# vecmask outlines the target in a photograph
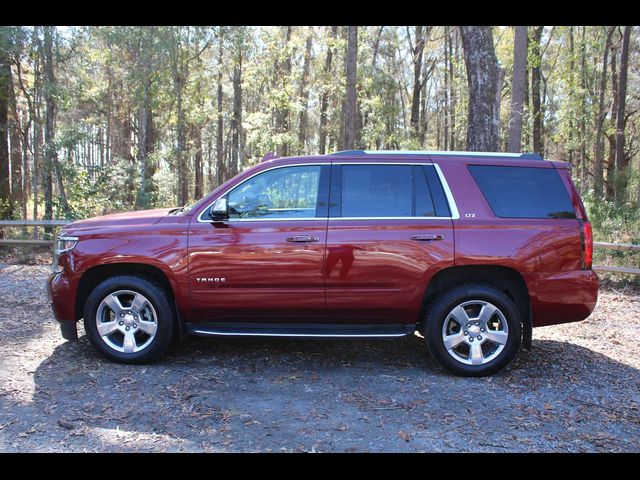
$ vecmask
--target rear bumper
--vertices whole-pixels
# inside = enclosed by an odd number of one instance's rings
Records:
[[[56,274],[54,273],[49,276],[47,283],[47,292],[54,315],[56,319],[60,324],[62,337],[68,340],[75,340],[78,338],[77,333],[77,322],[75,318],[74,311],[75,297],[72,293],[71,284],[62,274]]]
[[[596,274],[591,269],[550,274],[546,273],[537,273],[525,278],[529,291],[532,311],[532,322],[534,327],[574,322],[586,319],[596,306],[598,296],[599,280]]]

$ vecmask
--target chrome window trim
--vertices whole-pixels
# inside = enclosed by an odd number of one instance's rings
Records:
[[[348,165],[406,165],[413,166],[430,165],[434,167],[442,185],[449,207],[451,215],[439,217],[435,216],[423,217],[412,216],[386,217],[331,217],[327,216],[319,217],[262,218],[230,219],[230,221],[237,222],[258,222],[281,221],[323,221],[330,220],[345,221],[388,220],[456,220],[460,218],[458,208],[447,181],[439,165],[432,162],[365,162],[336,161],[329,163],[310,163],[279,165],[257,172],[246,179],[242,182],[227,189],[203,209],[197,217],[197,223],[211,223],[211,220],[203,220],[202,216],[206,211],[210,209],[217,199],[226,195],[232,190],[236,188],[258,175],[276,169],[303,166]]]
[[[389,217],[377,216],[375,217],[329,217],[329,220],[334,221],[334,220],[338,221],[345,220],[352,221],[359,220],[357,221],[376,220],[449,220],[453,217],[419,216],[391,216]]]
[[[447,181],[443,173],[438,164],[432,163],[439,177],[447,199],[449,206],[451,214],[451,219],[456,220],[460,218],[459,211],[453,195],[451,191]]]
[[[329,217],[330,220],[390,220],[403,219],[401,220],[414,219],[434,220],[441,219],[447,219],[456,220],[460,218],[458,209],[447,181],[443,173],[438,164],[431,162],[366,162],[334,161],[331,165],[399,165],[420,166],[429,165],[434,167],[442,185],[451,214],[450,216],[432,217],[419,217],[413,216],[391,217]]]

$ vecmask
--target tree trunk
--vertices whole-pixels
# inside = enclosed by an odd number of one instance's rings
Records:
[[[29,132],[31,123],[32,123],[28,116],[29,115],[27,111],[22,111],[22,128],[21,132],[22,136],[22,170],[23,174],[21,179],[22,185],[22,218],[28,219],[27,202],[31,195],[30,180],[30,167],[29,169],[30,161]]]
[[[450,87],[449,87],[448,64],[448,44],[450,39],[449,34],[449,27],[445,25],[444,29],[443,52],[444,61],[445,63],[443,73],[444,84],[443,93],[443,103],[444,107],[443,124],[443,134],[444,150],[450,150],[449,141],[449,123],[450,125],[449,117],[450,113],[449,98]]]
[[[14,86],[12,77],[10,78],[9,101],[9,126],[11,169],[11,193],[12,207],[15,208],[22,205],[23,190],[22,185],[22,156],[20,120],[18,116]]]
[[[309,92],[308,85],[310,70],[312,43],[312,35],[310,32],[306,40],[304,61],[300,89],[300,96],[302,107],[299,118],[299,130],[298,139],[301,151],[302,154],[306,153],[307,134],[308,122],[308,106]]]
[[[604,105],[607,81],[608,57],[609,50],[612,36],[616,28],[612,26],[607,33],[603,54],[602,70],[600,78],[598,109],[596,120],[595,148],[594,157],[594,188],[596,199],[601,197],[603,190],[603,171],[602,166],[604,154],[604,149],[603,128],[607,113]]]
[[[183,93],[182,82],[178,79],[176,86],[177,108],[177,150],[178,174],[178,204],[182,206],[188,203],[188,189],[187,176],[186,161],[185,157],[187,148],[186,147],[185,114],[183,106]]]
[[[319,139],[319,153],[322,155],[326,154],[326,143],[327,135],[329,92],[327,86],[324,85],[321,97],[320,106],[320,116]],[[324,74],[325,82],[329,81],[332,69],[333,45],[329,44],[327,51],[323,72]],[[334,40],[337,36],[337,26],[332,26],[330,40]]]
[[[146,80],[143,90],[143,97],[139,108],[138,117],[138,158],[140,173],[140,185],[135,205],[139,208],[146,208],[150,206],[152,190],[154,169],[151,161],[149,157],[153,150],[154,141],[153,120],[151,105],[151,80]]]
[[[284,50],[284,61],[281,69],[279,60],[275,61],[276,83],[276,88],[286,89],[286,85],[290,78],[292,65],[291,60],[290,45],[292,30],[291,26],[285,27]],[[289,120],[290,110],[288,104],[289,99],[287,98],[284,104],[279,105],[276,109],[275,116],[276,132],[284,138],[289,133]],[[282,139],[277,152],[282,156],[289,156],[289,143],[286,139]]]
[[[345,64],[346,78],[346,94],[344,112],[344,148],[348,150],[355,148],[358,136],[357,125],[358,120],[356,83],[357,85],[357,44],[358,26],[347,26],[347,47]]]
[[[454,55],[457,56],[458,44],[456,29],[454,31],[454,35],[456,52],[454,54],[451,36],[451,30],[449,33],[449,52],[448,61],[449,83],[449,98],[450,120],[449,128],[450,136],[449,145],[451,150],[456,150],[457,145],[456,142],[456,110],[457,98],[455,90],[453,61]]]
[[[619,84],[618,80],[617,57],[617,52],[620,39],[611,47],[610,66],[611,70],[611,96],[610,117],[612,121],[615,130],[618,107],[618,90]],[[616,143],[616,137],[615,133],[607,136],[609,146],[607,166],[606,187],[606,196],[607,200],[614,200],[615,196],[615,184],[616,172],[615,165]]]
[[[33,30],[33,36],[32,38],[35,57],[34,62],[34,89],[33,112],[34,123],[33,136],[33,141],[34,157],[32,179],[32,187],[34,200],[33,205],[33,219],[38,219],[39,187],[42,182],[44,185],[44,170],[42,148],[43,135],[42,134],[42,116],[41,109],[42,85],[42,74],[41,70],[42,54],[41,44],[38,37],[38,31],[39,27],[35,26]],[[34,239],[38,239],[38,230],[34,228]]]
[[[514,56],[511,99],[509,126],[508,152],[520,152],[522,147],[521,141],[522,135],[522,119],[525,91],[526,77],[528,26],[514,26]]]
[[[131,150],[131,130],[130,108],[126,100],[125,86],[122,79],[118,79],[113,82],[113,114],[111,120],[112,125],[110,127],[112,152],[112,156],[131,162],[133,158]]]
[[[233,90],[234,94],[233,101],[233,113],[231,126],[232,130],[231,160],[230,171],[230,176],[233,177],[238,173],[239,169],[240,152],[241,148],[240,143],[242,123],[242,56],[240,55],[237,63],[234,67],[233,78]]]
[[[194,145],[194,166],[195,186],[194,199],[200,199],[203,195],[204,191],[203,168],[202,130],[202,126],[198,125],[193,127]]]
[[[627,173],[628,161],[625,155],[625,121],[628,63],[631,26],[624,26],[623,39],[620,62],[620,67],[616,124],[616,141],[615,160],[616,172],[619,178],[616,191],[616,202],[621,203],[624,201],[626,194]]]
[[[467,150],[472,151],[494,151],[498,150],[499,127],[495,119],[499,119],[499,114],[496,110],[496,99],[499,95],[500,79],[500,71],[494,49],[491,27],[487,26],[461,26],[460,30],[467,72],[467,78],[469,90],[468,129],[467,130]]]
[[[414,75],[410,122],[412,133],[415,138],[419,138],[420,134],[420,111],[422,84],[423,50],[424,52],[425,39],[425,35],[423,32],[423,26],[415,26],[415,44],[413,47],[413,65]]]
[[[223,97],[222,80],[223,58],[224,44],[222,34],[219,39],[218,67],[217,88],[217,120],[216,143],[216,186],[221,185],[226,180],[226,176],[224,158],[224,154],[223,131],[224,127],[223,110]]]
[[[533,139],[533,151],[544,156],[544,147],[542,135],[543,127],[543,120],[541,108],[541,63],[540,44],[544,26],[536,26],[532,38],[532,45],[531,49],[533,61],[531,69],[531,87],[532,105],[533,131],[532,135]]]
[[[187,159],[186,120],[183,101],[185,86],[189,75],[188,68],[188,62],[183,58],[184,56],[180,27],[171,27],[172,36],[171,53],[171,69],[173,86],[173,90],[176,100],[176,113],[177,117],[176,132],[177,142],[176,149],[178,193],[177,197],[177,201],[180,206],[187,204],[189,200]]]
[[[11,218],[11,195],[8,134],[9,126],[9,107],[11,83],[11,68],[10,59],[7,51],[2,47],[0,50],[0,219],[4,219]],[[0,39],[6,41],[4,37]]]
[[[66,196],[64,191],[64,187],[57,163],[57,151],[55,141],[56,99],[54,95],[56,87],[53,60],[53,41],[54,27],[46,26],[43,29],[44,35],[44,84],[45,120],[44,137],[45,141],[44,162],[45,221],[52,219],[53,213],[52,177],[55,170],[58,181],[59,192],[67,219],[71,216],[66,200]],[[47,233],[51,232],[51,228],[47,228]]]
[[[581,193],[588,188],[587,181],[587,171],[589,162],[587,156],[586,138],[587,104],[587,78],[586,55],[586,27],[582,26],[581,38],[580,69],[580,90],[581,94],[580,99],[580,110],[585,113],[580,116],[580,146],[579,173],[580,183],[579,181],[578,192]]]

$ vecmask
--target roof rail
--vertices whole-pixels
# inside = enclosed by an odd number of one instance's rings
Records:
[[[517,153],[495,152],[476,152],[454,151],[421,151],[399,150],[346,150],[332,153],[328,156],[354,156],[377,155],[418,155],[441,156],[492,157],[513,158],[517,158],[525,160],[543,160],[543,157],[537,153]]]
[[[329,154],[330,156],[345,155],[365,155],[369,152],[362,150],[345,150],[343,151],[339,151]]]
[[[260,163],[264,162],[278,158],[280,157],[274,152],[269,152],[261,159]]]

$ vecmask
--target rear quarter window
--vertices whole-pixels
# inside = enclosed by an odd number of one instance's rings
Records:
[[[568,193],[557,171],[553,168],[518,167],[508,166],[484,166],[472,165],[467,167],[496,216],[506,218],[576,218],[575,212]]]

